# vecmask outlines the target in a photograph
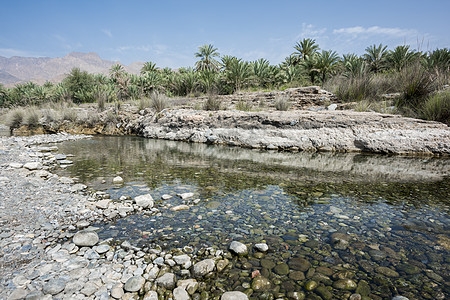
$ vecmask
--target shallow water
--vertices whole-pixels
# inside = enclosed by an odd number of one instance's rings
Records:
[[[138,214],[101,226],[100,238],[113,237],[118,240],[128,240],[133,244],[141,246],[153,246],[157,244],[166,249],[190,246],[196,251],[207,246],[225,250],[234,239],[252,245],[258,242],[266,242],[271,249],[263,258],[252,250],[248,257],[232,260],[233,267],[215,278],[213,284],[217,290],[247,290],[252,280],[250,272],[257,270],[272,282],[271,291],[254,292],[252,297],[268,299],[301,290],[313,298],[319,295],[326,299],[325,292],[307,291],[305,283],[312,280],[321,284],[336,298],[345,298],[350,292],[332,286],[341,278],[349,278],[359,283],[357,293],[387,298],[400,294],[413,299],[443,299],[449,295],[450,245],[449,197],[450,193],[450,160],[441,158],[418,158],[361,154],[299,153],[272,152],[145,139],[134,137],[97,137],[90,140],[62,143],[59,147],[60,153],[73,154],[74,164],[64,171],[96,190],[104,190],[116,200],[123,196],[132,197],[150,192],[162,213],[152,216]],[[189,210],[173,212],[169,207],[180,204],[192,205]],[[124,178],[124,185],[114,186],[111,179],[118,175]],[[175,195],[186,192],[194,192],[194,198],[183,200]],[[343,233],[347,243],[332,238],[332,233]],[[299,266],[297,258],[307,259],[306,266]],[[173,195],[169,200],[160,200],[163,194]]]

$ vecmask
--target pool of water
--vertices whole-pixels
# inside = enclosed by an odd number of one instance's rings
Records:
[[[269,299],[303,290],[311,300],[315,297],[344,299],[353,293],[339,287],[337,283],[341,278],[349,278],[358,284],[357,293],[380,299],[400,294],[413,299],[443,299],[449,296],[450,244],[449,198],[450,192],[450,160],[443,158],[419,158],[362,154],[298,153],[273,152],[127,137],[96,137],[90,140],[62,143],[59,147],[60,153],[73,154],[73,165],[63,171],[94,189],[106,191],[116,201],[122,196],[133,197],[150,192],[161,212],[156,215],[136,214],[101,226],[99,234],[102,238],[112,237],[120,241],[125,239],[138,246],[160,245],[164,249],[180,248],[190,246],[195,250],[210,246],[226,250],[233,239],[250,245],[265,241],[271,249],[263,256],[251,250],[249,256],[232,260],[232,268],[218,275],[213,284],[225,290],[247,290],[252,282],[251,272],[257,270],[272,283],[270,291],[255,291],[251,297]],[[172,211],[169,207],[181,204],[190,204],[190,210]],[[112,178],[119,175],[124,178],[124,185],[112,185]],[[194,192],[194,197],[184,201],[176,194]],[[169,200],[160,200],[163,194],[173,195]],[[309,289],[319,283],[319,288]]]

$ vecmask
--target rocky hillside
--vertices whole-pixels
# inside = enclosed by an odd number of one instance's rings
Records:
[[[6,86],[11,86],[23,82],[32,81],[36,83],[41,84],[46,81],[55,82],[59,82],[70,72],[72,68],[78,67],[82,70],[92,73],[98,73],[107,74],[111,66],[117,62],[101,59],[97,53],[92,52],[88,53],[72,52],[63,57],[50,58],[48,57],[19,57],[15,56],[10,58],[0,56],[0,83]],[[136,62],[124,67],[129,73],[138,73],[143,64],[142,62]]]

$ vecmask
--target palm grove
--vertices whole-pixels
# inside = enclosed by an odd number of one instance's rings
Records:
[[[341,57],[333,50],[321,50],[315,40],[306,38],[300,41],[293,47],[294,51],[280,65],[272,65],[264,58],[253,61],[248,61],[229,55],[221,55],[212,44],[200,46],[194,56],[198,59],[195,66],[176,70],[157,67],[153,62],[146,62],[138,75],[127,73],[120,64],[112,65],[109,75],[93,74],[74,68],[60,84],[53,84],[48,82],[41,86],[31,83],[21,84],[11,88],[6,88],[0,85],[0,106],[7,107],[38,105],[49,102],[98,103],[112,102],[118,103],[132,99],[139,99],[150,97],[156,93],[164,94],[170,97],[190,97],[205,94],[231,94],[238,91],[275,90],[311,85],[319,85],[336,94],[340,100],[364,104],[367,110],[378,105],[385,94],[398,93],[394,105],[397,112],[427,119],[448,122],[450,115],[450,99],[449,92],[440,92],[449,84],[450,50],[446,48],[427,52],[416,51],[407,45],[399,46],[391,50],[381,44],[367,47],[363,55],[347,54]]]

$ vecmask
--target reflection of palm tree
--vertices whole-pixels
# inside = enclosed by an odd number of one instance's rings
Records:
[[[204,45],[199,47],[199,52],[195,53],[196,58],[197,57],[201,59],[200,60],[196,62],[196,69],[199,71],[210,70],[214,70],[214,71],[218,70],[218,62],[213,58],[219,56],[218,49],[213,46],[214,45],[209,44],[208,45]]]
[[[297,52],[293,53],[298,57],[298,60],[303,60],[303,61],[307,58],[305,57],[311,56],[319,50],[319,46],[316,44],[314,39],[306,38],[301,41],[296,43],[295,47],[294,48]]]
[[[383,65],[384,65],[387,53],[386,48],[387,50],[387,46],[383,46],[382,44],[377,45],[379,46],[373,45],[369,46],[364,50],[368,53],[364,54],[364,59],[366,60],[370,67],[370,69],[376,73],[383,69]]]

